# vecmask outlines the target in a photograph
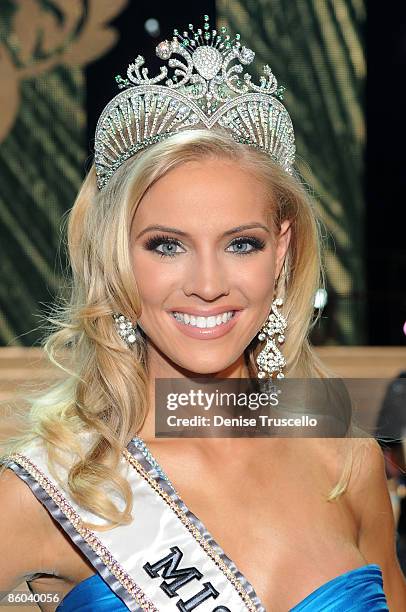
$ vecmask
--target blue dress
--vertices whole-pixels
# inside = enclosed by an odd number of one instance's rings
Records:
[[[375,564],[368,564],[339,575],[316,589],[288,612],[389,612],[385,595],[383,589],[383,579],[380,567]],[[69,592],[57,607],[56,612],[124,612],[129,609],[110,588],[100,575],[96,573],[78,584]],[[143,441],[139,438],[134,438],[133,443],[141,451],[148,461],[169,484],[173,487],[159,464]]]
[[[329,581],[315,590],[289,612],[389,612],[383,588],[382,572],[377,564],[370,564],[349,571]],[[128,610],[127,606],[123,603],[104,581],[98,573],[81,582],[70,591],[58,606],[56,612],[124,612]]]

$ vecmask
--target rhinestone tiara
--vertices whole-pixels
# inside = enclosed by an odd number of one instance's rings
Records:
[[[165,40],[156,47],[157,56],[168,63],[169,68],[173,69],[171,77],[166,66],[162,66],[158,75],[150,78],[143,57],[139,55],[127,68],[127,78],[116,75],[116,81],[121,91],[107,104],[97,123],[95,138],[95,165],[99,190],[103,188],[123,162],[141,150],[183,130],[202,127],[210,129],[218,125],[225,130],[238,142],[258,148],[266,152],[291,175],[295,157],[295,144],[293,128],[290,116],[282,103],[284,88],[279,86],[269,66],[265,65],[258,85],[253,84],[251,75],[244,72],[243,67],[253,63],[255,52],[241,44],[239,33],[232,39],[224,26],[218,31],[210,28],[209,17],[205,14],[203,27],[196,30],[192,24],[182,33],[175,29],[172,41]]]

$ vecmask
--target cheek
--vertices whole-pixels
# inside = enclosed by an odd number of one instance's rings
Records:
[[[174,284],[174,280],[177,276],[172,266],[163,264],[159,256],[152,257],[150,253],[144,253],[140,251],[133,254],[132,263],[133,261],[133,274],[138,290],[141,303],[144,309],[155,304],[161,304],[169,294]]]
[[[241,265],[236,269],[234,277],[237,283],[247,296],[249,296],[251,302],[261,301],[265,300],[273,294],[275,278],[274,263],[273,258],[263,258],[259,261],[259,257],[252,265],[243,266]]]

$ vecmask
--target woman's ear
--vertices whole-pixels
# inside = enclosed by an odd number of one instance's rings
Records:
[[[282,268],[289,245],[291,237],[291,220],[286,219],[281,224],[281,228],[279,233],[276,237],[276,257],[275,278],[278,278]]]

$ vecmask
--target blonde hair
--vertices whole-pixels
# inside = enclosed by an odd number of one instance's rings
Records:
[[[291,242],[275,291],[284,299],[283,312],[289,324],[283,352],[287,360],[286,374],[304,377],[326,377],[331,375],[317,358],[308,341],[309,332],[316,321],[313,317],[315,291],[323,285],[320,227],[311,198],[297,176],[290,176],[266,154],[249,146],[236,143],[229,135],[217,130],[196,129],[182,132],[152,146],[124,163],[100,192],[96,185],[96,174],[93,166],[84,181],[69,216],[68,247],[72,276],[69,298],[54,306],[51,317],[46,317],[52,326],[43,343],[46,354],[65,374],[65,378],[41,393],[29,397],[30,409],[25,419],[27,429],[8,442],[8,452],[14,451],[36,436],[45,442],[51,470],[58,464],[67,467],[69,493],[80,506],[104,518],[109,524],[107,528],[132,521],[132,494],[128,483],[119,473],[117,468],[123,449],[141,428],[148,409],[147,387],[148,379],[145,339],[141,338],[131,351],[125,346],[112,324],[112,313],[119,312],[135,322],[140,314],[140,302],[130,258],[130,226],[135,209],[148,188],[168,171],[185,162],[213,157],[235,161],[262,181],[269,194],[270,218],[276,230],[286,218],[291,221]],[[335,499],[345,491],[349,478],[351,461],[347,461],[340,479],[327,499]],[[255,377],[258,340],[253,340],[244,353],[251,376]],[[125,503],[121,511],[103,488],[106,483],[121,496]],[[79,433],[94,432],[94,439],[87,449],[82,449]],[[76,461],[66,466],[65,452]]]

